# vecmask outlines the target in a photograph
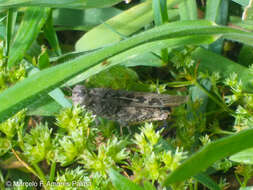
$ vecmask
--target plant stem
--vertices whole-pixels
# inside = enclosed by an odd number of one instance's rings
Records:
[[[33,163],[35,164],[32,164],[35,169],[37,172],[39,176],[39,179],[42,180],[44,189],[46,190],[50,189],[47,187],[47,181],[45,176],[43,172],[40,167],[39,167],[37,163]]]
[[[236,173],[235,176],[237,180],[240,185],[241,187],[242,185],[242,183],[238,175]]]
[[[50,174],[49,181],[52,182],[53,182],[53,181],[55,177],[56,163],[54,160],[53,163],[51,165]]]

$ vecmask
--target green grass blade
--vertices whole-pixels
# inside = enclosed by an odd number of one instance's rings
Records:
[[[154,0],[152,1],[153,9],[154,21],[157,26],[158,26],[166,22],[168,22],[168,14],[166,1],[162,0]]]
[[[216,161],[221,159],[227,156],[229,156],[245,149],[253,146],[252,136],[253,134],[253,129],[248,129],[250,130],[245,130],[234,135],[229,136],[216,141],[209,144],[196,153],[184,162],[173,172],[166,179],[164,184],[167,185],[177,182],[185,180],[188,178],[193,176],[204,170]]]
[[[158,51],[164,48],[177,47],[183,46],[186,45],[192,45],[209,44],[215,41],[217,38],[213,37],[209,35],[210,36],[198,36],[182,37],[175,39],[161,40],[144,44],[131,49],[117,55],[111,58],[107,59],[107,65],[102,65],[100,64],[95,66],[90,69],[67,82],[65,85],[70,86],[74,85],[82,81],[83,81],[91,76],[95,73],[97,73],[105,69],[109,68],[118,64],[121,64],[125,66],[136,66],[145,64],[145,66],[160,66],[160,67],[164,65],[164,62],[161,61],[161,59],[157,60],[158,63],[153,64],[151,59],[150,61],[150,56],[155,55],[147,52],[151,52]],[[145,61],[145,63],[140,62],[140,59],[145,59],[148,53],[149,54],[150,54],[148,60]]]
[[[118,3],[122,1],[123,0],[59,0],[42,0],[44,1],[38,0],[0,0],[0,8],[5,8],[22,7],[37,6],[42,7],[61,8],[73,8],[77,9],[90,8],[98,8],[109,7]]]
[[[215,22],[217,17],[219,13],[219,9],[221,2],[221,0],[217,0],[215,1],[211,0],[207,0],[206,12],[205,19],[208,20],[213,21]]]
[[[0,122],[3,121],[21,109],[27,107],[32,102],[55,88],[61,85],[68,80],[90,68],[111,57],[129,49],[146,43],[163,39],[174,39],[187,36],[198,36],[205,35],[222,36],[222,34],[233,33],[234,37],[244,35],[244,36],[248,35],[248,39],[247,41],[253,44],[253,35],[250,33],[236,29],[224,27],[216,26],[212,22],[201,20],[199,21],[185,21],[166,24],[142,33],[120,42],[77,58],[70,61],[41,71],[35,75],[33,75],[1,93],[0,96]]]
[[[8,66],[10,67],[16,64],[22,59],[25,54],[25,53],[30,46],[37,37],[47,18],[49,14],[50,9],[48,8],[44,8],[35,7],[31,8],[28,8],[26,11],[21,24],[19,28],[15,37],[15,39],[11,45],[11,47],[9,53],[8,62]]]
[[[17,12],[15,9],[9,9],[7,15],[7,21],[6,26],[7,24],[6,30],[5,49],[5,56],[7,56],[8,58],[10,46],[12,38],[13,38],[14,30],[16,22]]]
[[[166,0],[153,0],[153,12],[155,25],[158,26],[163,24],[167,22],[168,22],[168,14]],[[165,64],[168,62],[168,49],[162,49],[161,51],[161,55],[162,59]]]
[[[66,98],[64,94],[61,90],[62,89],[57,88],[56,89],[50,92],[49,95],[60,105],[65,108],[73,107],[72,106],[72,105],[70,101]]]
[[[52,12],[50,12],[50,14],[46,23],[45,22],[44,31],[45,37],[46,37],[49,43],[53,49],[53,50],[58,56],[62,54],[61,51],[60,45],[58,39],[57,35],[54,29],[53,25]]]
[[[229,13],[228,11],[229,9],[229,0],[224,0],[219,3],[219,1],[213,1],[208,3],[207,10],[206,12],[208,13],[210,18],[206,18],[207,20],[211,20],[216,22],[217,24],[226,25],[227,25]],[[224,39],[220,39],[210,45],[208,49],[213,51],[213,52],[221,54],[223,50]],[[214,9],[214,8],[219,9],[216,11],[212,10]],[[211,10],[209,10],[210,8]],[[215,15],[212,15],[213,14]]]
[[[198,14],[196,0],[185,0],[179,5],[180,19],[183,20],[197,20],[198,18]]]

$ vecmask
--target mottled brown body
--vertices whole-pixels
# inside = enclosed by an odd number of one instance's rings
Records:
[[[116,121],[123,125],[147,121],[152,121],[165,120],[169,117],[170,113],[170,107],[177,106],[181,104],[186,102],[186,97],[182,96],[176,96],[161,94],[152,93],[136,92],[132,92],[120,90],[115,90],[103,88],[98,88],[88,89],[80,85],[74,87],[72,94],[72,100],[75,105],[79,104],[87,109],[92,111],[96,115],[103,117],[107,119]]]

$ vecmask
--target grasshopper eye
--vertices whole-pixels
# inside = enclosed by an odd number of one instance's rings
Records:
[[[86,88],[84,86],[80,85],[76,85],[73,89],[72,94],[85,94],[86,90]]]
[[[79,105],[77,104],[83,105],[83,104],[85,100],[86,95],[87,97],[87,90],[84,86],[80,85],[76,85],[78,86],[75,86],[72,92],[72,98],[71,98],[74,104],[75,105]]]

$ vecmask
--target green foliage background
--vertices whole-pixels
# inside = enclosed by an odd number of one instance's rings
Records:
[[[251,188],[252,168],[252,113],[253,109],[252,60],[253,45],[252,20],[252,0],[207,0],[203,1],[189,0],[132,0],[132,2],[116,0],[42,0],[0,0],[0,38],[1,42],[0,65],[0,189],[35,189],[39,187],[15,186],[14,181],[25,182],[30,181],[43,182],[42,189],[82,189],[72,181],[85,181],[86,189],[202,189],[206,187],[210,189],[244,189]],[[70,98],[72,87],[77,84],[85,84],[88,88],[100,87],[136,91],[183,95],[189,97],[187,104],[174,109],[171,118],[165,128],[160,122],[143,123],[130,127],[130,132],[124,129],[122,134],[115,122],[96,117],[88,110],[73,106]],[[49,184],[54,183],[67,182],[59,186]]]

